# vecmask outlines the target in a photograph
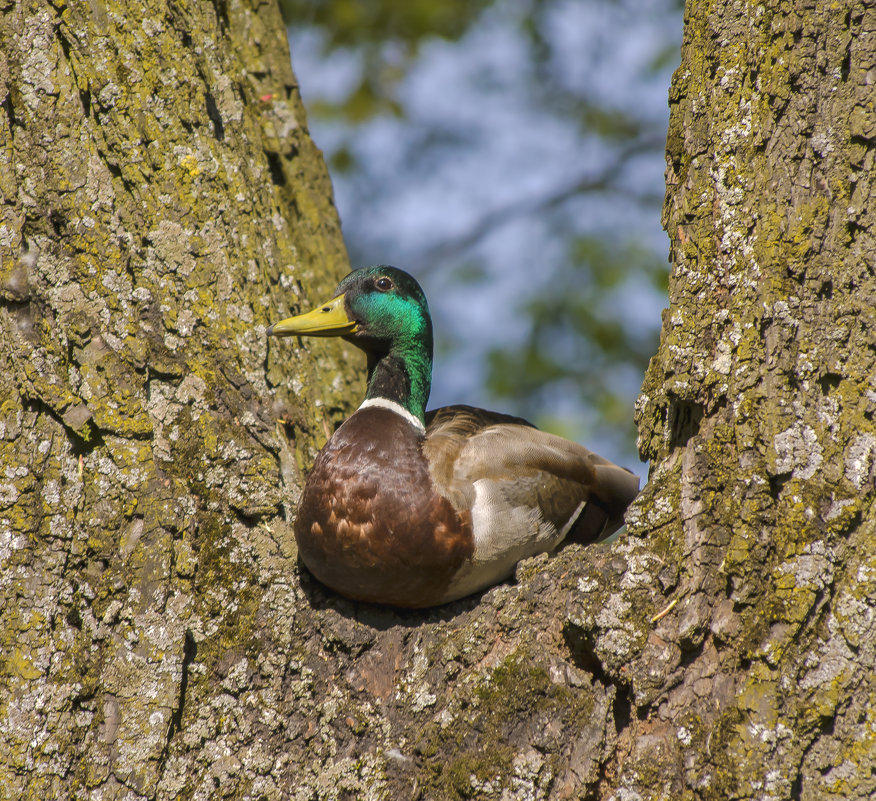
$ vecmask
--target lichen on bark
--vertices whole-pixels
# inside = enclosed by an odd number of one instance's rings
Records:
[[[876,23],[874,10],[840,5],[774,3],[759,6],[690,4],[687,13],[682,63],[672,82],[665,223],[672,240],[673,271],[661,345],[646,378],[638,413],[641,449],[667,475],[652,483],[655,502],[677,490],[679,516],[670,521],[681,571],[677,611],[659,623],[654,636],[682,645],[684,666],[648,717],[675,725],[690,718],[663,746],[678,753],[679,791],[706,798],[865,798],[875,791],[868,769],[876,749],[876,731],[857,699],[873,698],[874,618],[873,606],[865,601],[851,626],[841,627],[837,611],[852,597],[866,598],[871,580],[867,554],[874,552],[873,463],[868,446],[874,428],[873,359],[874,257],[872,224],[853,197],[868,197],[872,183],[873,139],[857,130],[855,120],[874,111],[864,89],[871,82]]]
[[[687,4],[682,62],[672,84],[665,221],[672,245],[670,304],[637,409],[642,454],[651,461],[651,480],[628,514],[628,531],[610,546],[573,547],[520,564],[515,581],[437,610],[399,612],[346,602],[318,585],[298,566],[290,525],[304,469],[358,391],[345,351],[335,346],[267,342],[267,322],[326,295],[347,267],[324,166],[308,137],[280,18],[272,4],[7,3],[0,13],[0,632],[0,798],[257,799],[869,798],[876,747],[874,497],[876,466],[872,186],[874,123],[871,91],[876,11],[808,3]]]
[[[303,290],[325,292],[347,268],[323,161],[309,139],[277,7],[243,3],[182,5],[159,2],[70,4],[6,3],[0,18],[0,197],[0,397],[0,535],[3,677],[0,787],[12,797],[155,797],[168,760],[168,743],[180,732],[183,694],[196,692],[191,655],[251,641],[260,597],[255,572],[240,550],[290,551],[285,483],[300,483],[299,464],[309,460],[347,400],[355,374],[344,369],[339,347],[315,348],[316,359],[268,344],[264,329],[274,315],[303,304]],[[317,370],[348,376],[315,391]]]

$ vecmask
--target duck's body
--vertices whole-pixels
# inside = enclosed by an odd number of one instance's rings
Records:
[[[360,269],[343,280],[334,299],[314,312],[276,324],[270,334],[342,335],[365,349],[369,359],[369,391],[363,406],[341,425],[320,453],[306,484],[295,526],[301,558],[319,580],[352,599],[410,607],[431,606],[463,597],[507,578],[521,558],[555,549],[565,541],[589,542],[608,535],[621,525],[624,511],[638,491],[638,478],[577,444],[536,429],[524,420],[465,406],[446,407],[424,414],[431,373],[431,325],[422,291],[410,276],[392,267]]]

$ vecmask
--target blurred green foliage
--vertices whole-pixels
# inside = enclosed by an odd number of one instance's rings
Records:
[[[517,298],[516,319],[524,321],[511,336],[500,335],[487,345],[481,365],[483,384],[498,406],[578,437],[615,440],[617,453],[629,459],[633,443],[632,405],[650,356],[656,351],[668,273],[664,245],[655,243],[654,230],[659,219],[665,120],[632,92],[634,79],[652,85],[665,105],[669,68],[677,61],[681,34],[680,0],[464,0],[396,2],[392,0],[281,0],[291,28],[313,32],[320,60],[343,57],[351,73],[340,91],[307,98],[308,75],[299,71],[312,121],[333,126],[326,155],[336,181],[352,199],[342,214],[348,247],[354,264],[394,258],[397,251],[415,254],[404,265],[423,278],[440,271],[459,287],[485,291],[511,271],[534,271]],[[443,119],[412,119],[404,83],[437,41],[453,42],[459,58],[477,62],[478,30],[510,22],[516,32],[514,76],[475,65],[472,79],[486,98],[511,97],[534,117],[549,119],[580,138],[578,153],[606,153],[603,163],[587,168],[572,152],[568,172],[555,185],[476,209],[466,227],[415,244],[395,242],[366,214],[392,193],[399,194],[437,174],[443,175],[477,149],[479,132]],[[508,230],[538,220],[545,261],[534,268],[529,262],[497,264],[489,244]],[[403,152],[401,175],[386,176],[359,145],[376,121],[392,119],[400,133],[392,145]],[[563,20],[584,8],[592,24],[614,25],[615,29],[589,37],[594,46],[571,54]],[[452,316],[432,294],[429,299],[444,327],[442,358],[474,349],[467,329],[453,330]],[[644,43],[641,53],[625,39],[625,19]],[[617,66],[617,92],[605,79]],[[643,231],[641,219],[651,218],[651,230]]]
[[[461,36],[489,3],[483,0],[362,0],[281,0],[281,7],[287,24],[320,26],[325,32],[329,48],[375,46],[381,48],[388,43],[402,44],[414,54],[421,41],[435,36],[455,39]]]
[[[630,286],[651,283],[657,292],[666,293],[667,271],[657,261],[653,252],[629,242],[619,249],[603,238],[584,236],[571,239],[569,250],[570,274],[576,278],[571,292],[568,285],[531,297],[523,307],[532,325],[524,344],[512,347],[497,346],[489,355],[488,388],[499,397],[524,397],[533,414],[545,405],[545,395],[558,391],[577,393],[604,423],[622,430],[630,425],[629,406],[617,400],[630,394],[629,378],[637,384],[655,350],[654,323],[638,324],[629,318],[626,297]]]
[[[365,121],[380,113],[404,114],[395,96],[396,89],[411,62],[417,58],[422,43],[436,37],[455,40],[462,36],[490,3],[483,0],[401,0],[279,0],[284,17],[288,25],[317,27],[323,34],[323,43],[326,53],[340,49],[357,50],[362,56],[362,68],[359,82],[342,103],[315,103],[310,106],[311,113],[346,121],[353,124]],[[352,168],[354,163],[348,162],[347,167]]]

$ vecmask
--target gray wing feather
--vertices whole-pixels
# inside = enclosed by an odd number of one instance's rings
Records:
[[[590,541],[609,534],[621,525],[625,509],[638,492],[638,477],[576,443],[537,429],[522,419],[465,406],[452,406],[439,409],[427,416],[427,429],[424,447],[437,488],[459,510],[471,508],[476,496],[475,482],[489,482],[493,493],[510,508],[529,508],[557,530],[569,529],[575,523],[572,535],[578,541]]]

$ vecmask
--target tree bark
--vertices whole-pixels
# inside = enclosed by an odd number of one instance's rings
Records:
[[[672,277],[659,352],[649,367],[638,408],[641,453],[652,461],[651,483],[634,511],[631,529],[650,538],[641,552],[658,588],[675,607],[653,627],[626,667],[634,707],[633,722],[617,754],[617,787],[635,787],[645,794],[710,798],[872,798],[876,792],[876,706],[876,518],[873,507],[876,472],[876,301],[874,221],[870,204],[874,189],[876,8],[869,4],[780,1],[763,5],[691,3],[687,9],[682,61],[672,83],[664,223],[671,238]],[[621,676],[615,655],[609,652],[609,674]]]
[[[168,798],[205,783],[226,757],[216,754],[196,771],[191,757],[219,745],[212,737],[197,747],[183,743],[192,707],[217,699],[216,667],[254,647],[256,632],[272,621],[291,621],[289,578],[294,572],[294,543],[287,524],[301,472],[350,398],[353,378],[335,345],[306,351],[267,342],[266,323],[302,304],[302,293],[327,294],[348,268],[325,167],[309,138],[280,15],[274,3],[68,2],[3,2],[0,20],[0,386],[0,652],[0,798]],[[258,616],[261,607],[276,609],[265,622]]]
[[[515,581],[437,610],[402,612],[343,601],[298,567],[290,526],[303,472],[356,391],[340,347],[266,342],[264,324],[327,293],[346,266],[325,170],[307,135],[279,17],[273,4],[6,4],[1,20],[0,295],[0,588],[3,594],[0,789],[3,798],[256,799],[870,798],[876,757],[876,556],[873,503],[876,474],[876,285],[872,215],[876,10],[775,0],[768,5],[689,4],[681,64],[672,85],[665,220],[672,243],[670,306],[637,410],[642,454],[652,462],[651,480],[629,513],[629,530],[613,546],[576,547],[521,563]]]

